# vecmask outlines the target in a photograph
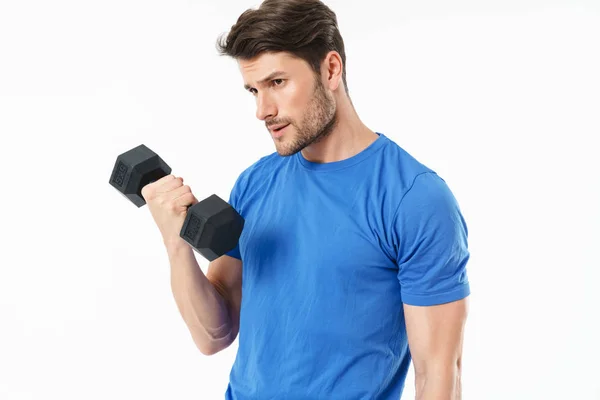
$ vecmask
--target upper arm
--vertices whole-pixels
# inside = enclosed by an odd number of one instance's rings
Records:
[[[459,300],[448,303],[430,306],[414,306],[405,304],[404,309],[409,346],[415,370],[416,375],[426,374],[428,370],[435,368],[442,370],[456,366],[460,367],[463,343],[464,329],[468,311],[467,297]]]
[[[232,329],[231,340],[234,341],[239,331],[239,326],[242,292],[242,260],[226,255],[224,255],[209,263],[206,277],[212,283],[215,288],[224,299],[227,305],[232,324]]]
[[[434,173],[423,173],[416,177],[412,186],[402,199],[398,207],[393,223],[394,239],[396,251],[397,274],[403,303],[414,306],[430,306],[452,302],[466,297],[471,293],[466,268],[470,255],[467,238],[467,225],[462,215],[457,201],[443,179]]]
[[[224,299],[227,305],[232,323],[231,341],[233,342],[239,333],[240,315],[242,296],[242,263],[239,242],[236,246],[223,255],[209,263],[206,277]],[[242,208],[242,194],[247,183],[247,171],[238,176],[230,193],[228,202],[243,218],[244,214]]]
[[[467,226],[455,198],[443,179],[434,173],[425,173],[416,177],[412,187],[404,196],[398,210],[393,224],[396,237],[398,276],[405,315],[406,325],[410,351],[413,358],[416,373],[423,373],[429,365],[449,365],[460,361],[464,326],[467,314],[467,298],[470,293],[470,285],[467,277],[466,266],[470,257],[467,241]]]

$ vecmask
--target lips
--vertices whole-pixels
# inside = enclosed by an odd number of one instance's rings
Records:
[[[284,135],[287,128],[290,124],[282,124],[278,125],[274,125],[269,128],[270,131],[273,138],[277,139],[281,138]]]
[[[290,124],[277,124],[279,125],[274,125],[269,128],[272,132],[276,132],[285,127],[289,125]]]

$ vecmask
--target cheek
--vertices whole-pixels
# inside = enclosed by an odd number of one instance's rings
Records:
[[[286,110],[291,117],[297,120],[304,115],[310,104],[311,94],[306,85],[294,85],[290,84],[284,92],[283,104],[285,104]]]

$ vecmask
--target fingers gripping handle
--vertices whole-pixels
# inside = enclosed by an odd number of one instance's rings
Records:
[[[214,260],[237,246],[244,224],[244,220],[231,205],[216,195],[212,195],[202,201],[189,205],[184,223],[179,234],[195,250],[210,261]],[[141,194],[142,189],[145,185],[154,182],[171,173],[171,168],[154,152],[142,144],[118,156],[109,183],[136,205],[140,207],[147,204]]]

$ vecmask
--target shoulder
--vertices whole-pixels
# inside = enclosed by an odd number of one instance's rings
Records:
[[[425,171],[415,175],[410,185],[403,193],[398,203],[394,214],[393,223],[397,234],[405,239],[410,238],[417,240],[431,240],[440,244],[452,246],[453,243],[466,241],[468,233],[468,228],[459,203],[453,192],[445,180],[434,171]]]
[[[383,139],[386,141],[386,145],[383,150],[382,156],[383,162],[382,166],[385,170],[385,172],[390,174],[397,179],[400,179],[408,185],[411,185],[416,177],[424,173],[437,173],[432,168],[388,136]]]
[[[240,174],[238,178],[238,181],[247,183],[257,177],[261,177],[264,175],[269,173],[272,169],[272,167],[281,162],[282,157],[276,152],[263,156],[245,168]]]
[[[282,161],[282,157],[276,152],[260,157],[260,158],[248,166],[240,173],[235,182],[232,191],[232,199],[241,199],[250,191],[256,190],[256,184],[258,183],[265,182]]]
[[[410,186],[403,195],[398,207],[397,214],[402,213],[413,213],[417,210],[421,213],[429,212],[439,215],[453,211],[460,212],[458,202],[446,181],[435,172],[431,171],[427,172],[423,172],[415,176]]]
[[[414,199],[434,201],[454,201],[451,191],[446,181],[438,172],[395,142],[391,139],[387,138],[388,143],[384,150],[382,167],[384,176],[389,176],[391,181],[396,189],[396,195],[400,196],[397,202],[398,204],[406,200],[407,196]]]
[[[377,185],[385,185],[378,187],[378,191],[381,196],[386,218],[386,227],[390,224],[394,227],[394,233],[400,235],[439,231],[441,226],[448,230],[455,229],[457,225],[464,226],[464,221],[459,204],[452,191],[444,178],[435,170],[388,137],[381,159],[380,170],[377,174]]]
[[[426,186],[432,186],[431,178],[437,179],[437,172],[412,154],[389,137],[384,137],[385,144],[375,161],[377,165],[372,165],[369,172],[370,176],[368,180],[372,195],[377,196],[380,207],[379,212],[381,212],[386,226],[393,222],[408,193],[427,192]]]

